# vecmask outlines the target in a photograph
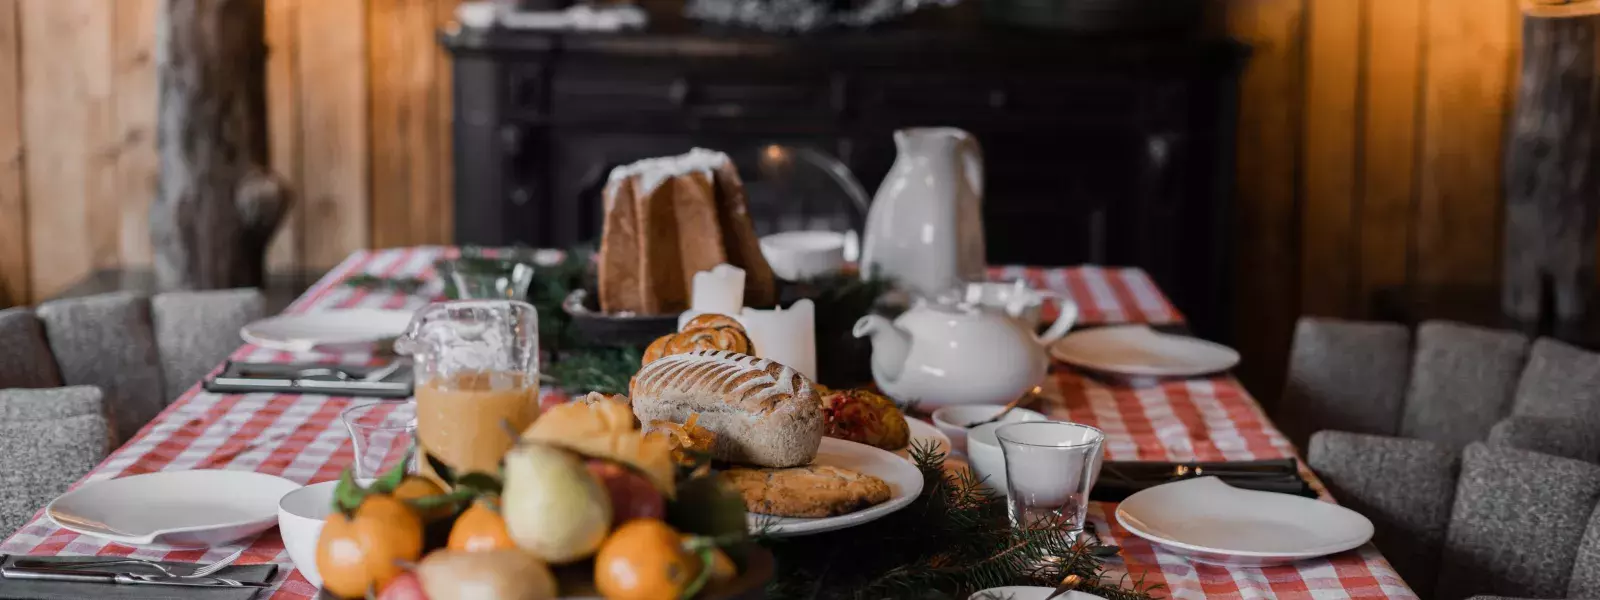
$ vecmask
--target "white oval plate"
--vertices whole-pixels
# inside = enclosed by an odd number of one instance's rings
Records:
[[[88,483],[57,498],[45,510],[51,520],[64,529],[129,545],[157,544],[178,547],[212,547],[259,534],[277,524],[278,499],[302,486],[286,479],[256,472],[221,470],[193,470],[150,473]]]
[[[377,309],[342,309],[276,316],[248,324],[241,329],[241,337],[247,342],[264,348],[292,352],[309,352],[316,350],[331,352],[361,351],[370,350],[376,345],[390,342],[405,332],[413,316],[413,311]]]
[[[1054,588],[1033,586],[1007,586],[981,590],[969,596],[968,600],[1047,600],[1055,592]],[[1105,600],[1102,596],[1076,591],[1070,591],[1054,597],[1061,600]]]
[[[1159,333],[1144,325],[1121,325],[1092,328],[1070,334],[1050,346],[1051,355],[1062,362],[1091,370],[1122,375],[1162,377],[1183,377],[1203,375],[1224,371],[1238,364],[1240,356],[1235,350],[1219,344],[1191,337]]]
[[[910,438],[913,443],[920,442],[925,444],[930,442],[935,444],[937,451],[944,454],[948,457],[952,449],[951,439],[944,433],[931,424],[909,416],[905,416],[910,432]],[[910,461],[915,462],[910,455],[911,444],[894,453]]]
[[[1342,552],[1364,545],[1372,536],[1375,528],[1367,518],[1349,509],[1334,504],[1293,495],[1233,488],[1215,477],[1204,477],[1155,486],[1131,495],[1120,504],[1116,512],[1117,521],[1134,534],[1201,563],[1236,566],[1270,566]]]
[[[767,536],[786,537],[831,531],[855,526],[875,520],[905,507],[923,491],[923,479],[920,471],[908,461],[892,453],[875,447],[839,439],[824,437],[816,457],[811,464],[841,467],[878,477],[887,483],[891,490],[889,501],[845,515],[821,518],[800,518],[752,514],[746,515],[751,533],[764,531]]]

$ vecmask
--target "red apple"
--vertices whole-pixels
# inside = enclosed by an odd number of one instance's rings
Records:
[[[631,519],[640,518],[663,519],[665,512],[665,504],[663,496],[645,477],[632,469],[615,462],[597,459],[587,461],[588,470],[607,490],[613,509],[613,523],[619,525]]]
[[[393,578],[378,596],[378,600],[428,600],[420,579],[415,573],[407,571]]]

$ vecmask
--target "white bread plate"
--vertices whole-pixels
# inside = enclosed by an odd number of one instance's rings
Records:
[[[885,482],[892,492],[889,501],[855,512],[832,517],[818,518],[781,517],[751,513],[747,517],[750,531],[774,537],[787,537],[832,531],[855,526],[875,520],[904,508],[921,494],[923,487],[922,473],[912,463],[894,453],[871,446],[824,436],[815,459],[811,464],[833,466],[852,470],[877,477]]]

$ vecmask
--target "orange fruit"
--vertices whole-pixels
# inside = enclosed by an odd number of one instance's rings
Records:
[[[607,600],[676,600],[696,578],[701,567],[699,558],[687,551],[678,533],[662,521],[655,519],[636,519],[624,523],[604,542],[595,558],[595,585]]]
[[[445,494],[445,490],[431,479],[414,475],[407,475],[391,494],[396,499],[408,502],[423,498],[438,496]],[[451,505],[441,505],[425,511],[418,511],[424,522],[432,522],[449,517],[453,512]]]
[[[367,496],[350,517],[338,511],[328,517],[319,538],[316,556],[316,562],[326,590],[340,598],[362,598],[370,591],[382,589],[403,570],[395,561],[414,561],[421,557],[423,542],[423,527],[420,517],[400,500],[388,495],[375,494]]]
[[[448,537],[447,548],[451,550],[475,552],[509,549],[513,549],[517,547],[509,535],[504,519],[495,508],[484,502],[476,502],[461,514],[455,522]]]

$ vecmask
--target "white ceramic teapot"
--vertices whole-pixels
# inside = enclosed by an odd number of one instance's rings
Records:
[[[857,321],[852,332],[857,338],[870,336],[873,349],[871,363],[874,379],[882,391],[900,402],[916,401],[924,409],[963,404],[1004,404],[1028,392],[1043,381],[1048,365],[1047,346],[1064,335],[1078,315],[1074,303],[1063,303],[1061,313],[1045,336],[1037,335],[1021,326],[1018,319],[1006,313],[1022,311],[1022,305],[1008,306],[1005,312],[947,298],[917,301],[910,310],[893,320],[870,314]]]

